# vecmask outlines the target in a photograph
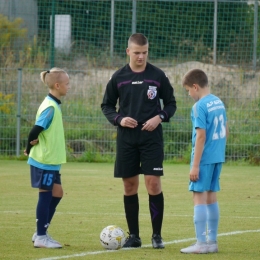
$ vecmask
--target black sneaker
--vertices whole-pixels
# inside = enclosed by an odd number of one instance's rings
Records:
[[[152,237],[152,242],[153,248],[157,249],[161,249],[165,248],[164,245],[162,238],[159,234],[154,234]]]
[[[124,245],[123,244],[123,248],[129,248],[133,247],[134,248],[141,247],[141,239],[136,237],[136,235],[134,234],[129,234],[129,235],[126,239],[126,241]]]

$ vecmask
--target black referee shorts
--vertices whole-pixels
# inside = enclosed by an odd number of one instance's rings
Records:
[[[132,129],[132,128],[123,127],[119,126],[117,130],[117,148],[115,165],[114,176],[120,178],[125,178],[132,177],[139,174],[162,176],[163,174],[163,161],[164,157],[163,144],[163,137],[162,126],[160,123],[154,131],[141,131],[142,126],[140,123],[136,128]]]

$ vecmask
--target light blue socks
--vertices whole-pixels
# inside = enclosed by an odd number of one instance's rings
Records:
[[[202,242],[202,243],[206,242],[206,235],[207,215],[207,205],[200,204],[202,205],[198,205],[194,206],[194,221],[196,236],[198,242]]]
[[[194,206],[194,221],[196,236],[198,242],[206,242],[207,240],[207,233],[208,235],[208,240],[216,242],[217,240],[218,229],[219,219],[219,207],[218,202],[215,203],[207,205],[202,205],[204,204]]]
[[[215,203],[207,205],[207,216],[208,234],[208,240],[211,241],[217,241],[218,228],[219,220],[219,207],[218,202]]]

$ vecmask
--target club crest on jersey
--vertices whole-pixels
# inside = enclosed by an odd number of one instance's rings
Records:
[[[157,93],[157,87],[153,86],[149,86],[149,90],[148,88],[147,93],[148,99],[154,99],[156,97]]]

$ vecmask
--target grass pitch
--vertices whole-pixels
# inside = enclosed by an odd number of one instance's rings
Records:
[[[75,260],[87,259],[96,260],[112,260],[125,259],[129,260],[188,259],[234,259],[238,260],[253,259],[260,259],[260,216],[259,212],[260,198],[259,184],[260,180],[259,167],[247,166],[234,166],[224,165],[221,177],[221,190],[218,195],[221,216],[219,230],[219,254],[202,255],[185,255],[180,253],[180,249],[189,245],[195,241],[195,235],[193,223],[193,212],[192,193],[188,192],[188,175],[189,165],[164,164],[165,175],[162,179],[162,183],[165,201],[165,211],[162,234],[166,246],[165,250],[156,250],[151,247],[151,225],[148,206],[148,196],[144,185],[143,176],[140,176],[139,198],[140,206],[140,231],[143,247],[138,249],[107,251],[102,248],[99,241],[99,234],[104,227],[111,224],[116,224],[128,232],[123,209],[123,187],[121,179],[113,179],[113,164],[75,163],[68,163],[63,166],[61,171],[64,196],[53,219],[49,232],[54,238],[64,244],[62,249],[35,249],[30,239],[35,230],[35,208],[38,196],[38,190],[30,187],[29,167],[25,161],[18,161],[0,160],[0,259],[12,260],[16,259],[52,260],[66,259]]]

